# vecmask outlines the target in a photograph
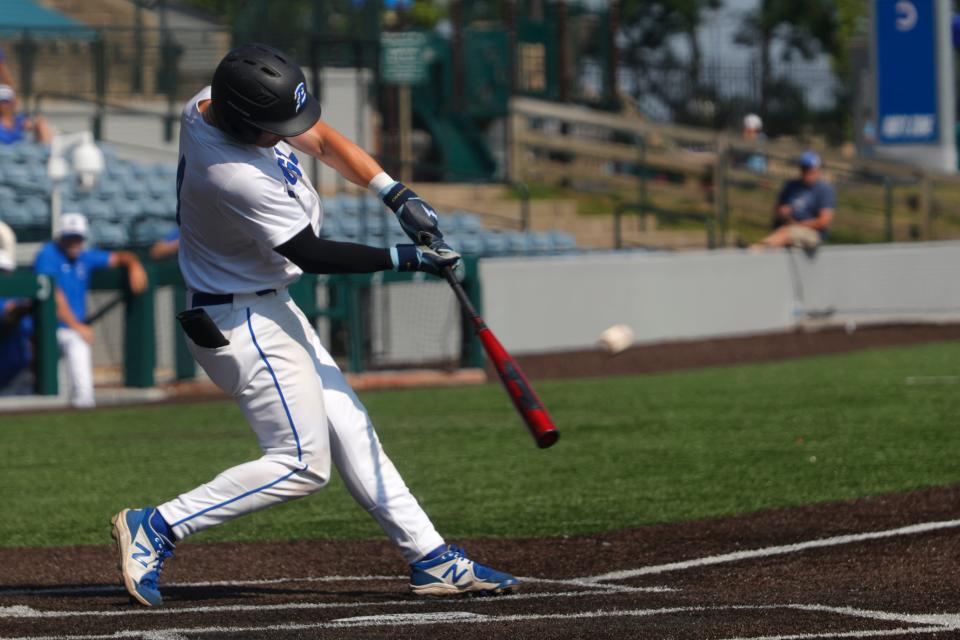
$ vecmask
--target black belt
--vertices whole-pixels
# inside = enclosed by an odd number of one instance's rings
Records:
[[[204,292],[194,292],[192,296],[192,307],[209,306],[227,304],[232,304],[234,298],[234,294],[216,294]],[[276,293],[276,289],[266,289],[255,292],[257,296],[264,296],[269,294]]]

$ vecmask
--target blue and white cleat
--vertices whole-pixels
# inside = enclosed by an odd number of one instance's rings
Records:
[[[411,575],[410,588],[417,596],[496,595],[513,592],[520,588],[521,582],[513,576],[479,564],[468,558],[464,550],[449,544],[445,551],[433,558],[424,560],[411,564]]]
[[[155,511],[154,507],[143,509],[124,509],[112,518],[112,536],[116,541],[120,557],[120,567],[125,588],[134,599],[147,606],[158,606],[162,604],[162,598],[158,586],[159,577],[165,560],[173,554],[174,545],[171,541],[156,532],[150,522],[150,518]]]

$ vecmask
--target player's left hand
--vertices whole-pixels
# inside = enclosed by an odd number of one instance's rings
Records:
[[[438,217],[434,208],[405,185],[396,181],[387,191],[383,198],[384,203],[395,213],[402,228],[407,235],[415,244],[420,245],[432,246],[444,238],[438,227]]]

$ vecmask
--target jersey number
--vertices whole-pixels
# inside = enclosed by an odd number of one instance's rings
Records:
[[[288,186],[288,195],[292,197],[296,197],[291,187],[296,185],[299,179],[302,178],[302,172],[299,166],[299,161],[296,155],[292,152],[287,156],[278,150],[274,149],[277,156],[277,163],[283,174]]]

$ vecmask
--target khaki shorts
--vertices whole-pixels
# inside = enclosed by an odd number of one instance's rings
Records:
[[[807,249],[813,249],[817,247],[821,244],[821,238],[819,232],[809,227],[795,224],[788,227],[790,243],[791,245]]]

